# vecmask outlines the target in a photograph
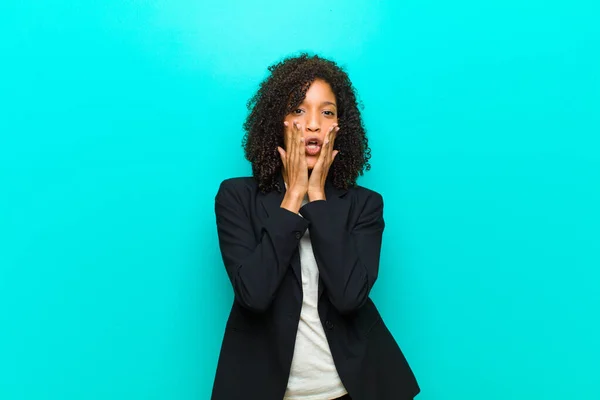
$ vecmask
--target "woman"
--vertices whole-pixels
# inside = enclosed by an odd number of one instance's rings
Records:
[[[356,178],[369,168],[370,151],[353,87],[346,73],[332,61],[303,54],[269,66],[270,73],[248,104],[250,112],[245,123],[244,145],[246,157],[252,164],[253,177],[228,179],[222,183],[216,196],[216,217],[221,254],[234,290],[235,299],[226,327],[212,394],[213,400],[320,400],[341,399],[364,400],[394,400],[411,399],[420,391],[417,382],[401,351],[383,322],[369,295],[378,275],[380,251],[384,227],[382,198],[380,194],[356,185]]]

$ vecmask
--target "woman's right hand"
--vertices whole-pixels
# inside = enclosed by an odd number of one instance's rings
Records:
[[[302,201],[308,190],[308,169],[306,161],[306,149],[302,132],[302,128],[295,120],[290,127],[288,122],[284,120],[285,129],[284,144],[285,150],[279,146],[277,149],[283,162],[283,175],[287,188],[285,196],[281,206],[293,212],[297,213],[301,206]]]

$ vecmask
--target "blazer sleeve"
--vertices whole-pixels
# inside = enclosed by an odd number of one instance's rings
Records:
[[[347,228],[348,216],[340,212],[340,208],[325,200],[311,202],[305,205],[299,212],[310,221],[310,236],[321,279],[327,290],[331,303],[342,314],[350,313],[361,307],[367,300],[378,275],[382,237],[385,225],[383,217],[383,197],[377,192],[369,191],[369,195],[364,203],[354,226]]]
[[[223,181],[215,198],[215,211],[220,250],[229,278],[232,284],[236,301],[242,306],[255,312],[265,312],[272,302],[276,292],[289,267],[291,258],[308,226],[308,222],[299,215],[282,208],[274,209],[263,223],[263,227],[257,242],[253,223],[249,216],[250,211],[243,205],[251,202],[242,200],[246,188],[239,188],[230,181]]]

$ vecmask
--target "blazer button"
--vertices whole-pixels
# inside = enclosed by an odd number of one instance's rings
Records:
[[[296,239],[301,239],[302,235],[301,232],[296,232],[295,235]]]
[[[334,325],[331,321],[327,320],[325,323],[326,328],[330,330],[333,329]]]

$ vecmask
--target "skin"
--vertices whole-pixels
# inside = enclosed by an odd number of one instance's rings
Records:
[[[287,189],[281,207],[298,214],[303,198],[308,194],[309,201],[326,200],[325,193],[325,184],[330,167],[338,153],[337,149],[333,150],[335,138],[339,130],[336,98],[329,84],[323,80],[317,78],[310,86],[302,103],[284,118],[284,143],[285,149],[278,147],[278,151],[283,163],[283,174]],[[311,139],[317,139],[321,145],[321,149],[316,155],[307,154],[306,143]]]

